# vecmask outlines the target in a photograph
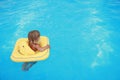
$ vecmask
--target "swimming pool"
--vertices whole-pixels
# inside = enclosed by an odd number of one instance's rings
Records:
[[[119,52],[120,52],[119,46],[120,36],[120,14],[120,0],[0,0],[0,30],[1,34],[0,43],[1,47],[0,56],[0,80],[27,80],[25,79],[32,80],[120,80],[119,73],[120,75],[120,56]],[[21,70],[22,63],[15,63],[10,60],[10,56],[14,47],[16,40],[23,37],[27,37],[28,32],[35,29],[39,30],[41,34],[49,37],[50,41],[51,48],[50,55],[48,59],[44,61],[40,61],[32,67],[29,71],[25,72]]]

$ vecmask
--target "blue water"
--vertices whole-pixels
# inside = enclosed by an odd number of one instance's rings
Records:
[[[120,51],[119,47],[120,39],[120,0],[0,0],[0,57],[0,80],[120,80]],[[29,71],[25,72],[21,70],[22,63],[18,63],[10,61],[10,56],[14,47],[16,40],[23,37],[27,37],[28,32],[35,29],[40,31],[41,35],[49,37],[51,49],[50,51],[50,55],[48,59],[44,61],[40,61],[32,67]]]

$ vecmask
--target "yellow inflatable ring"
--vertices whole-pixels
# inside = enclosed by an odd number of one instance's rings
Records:
[[[49,54],[49,49],[47,49],[44,51],[43,52],[37,51],[36,52],[31,49],[28,44],[28,38],[21,38],[17,40],[16,44],[12,53],[11,57],[10,57],[12,61],[17,62],[28,62],[35,61],[44,60],[48,58]],[[40,46],[42,46],[42,47],[47,45],[48,43],[49,45],[49,41],[47,37],[43,36],[41,36],[40,39]]]

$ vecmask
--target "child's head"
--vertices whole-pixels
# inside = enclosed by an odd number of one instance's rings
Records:
[[[32,30],[34,31],[30,31],[28,34],[28,40],[33,43],[39,42],[38,41],[40,36],[40,32],[37,30]]]

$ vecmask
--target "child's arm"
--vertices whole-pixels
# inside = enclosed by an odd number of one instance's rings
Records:
[[[43,47],[38,46],[40,45],[36,45],[36,49],[42,52],[43,51],[49,48],[51,47],[48,45],[47,45]]]

